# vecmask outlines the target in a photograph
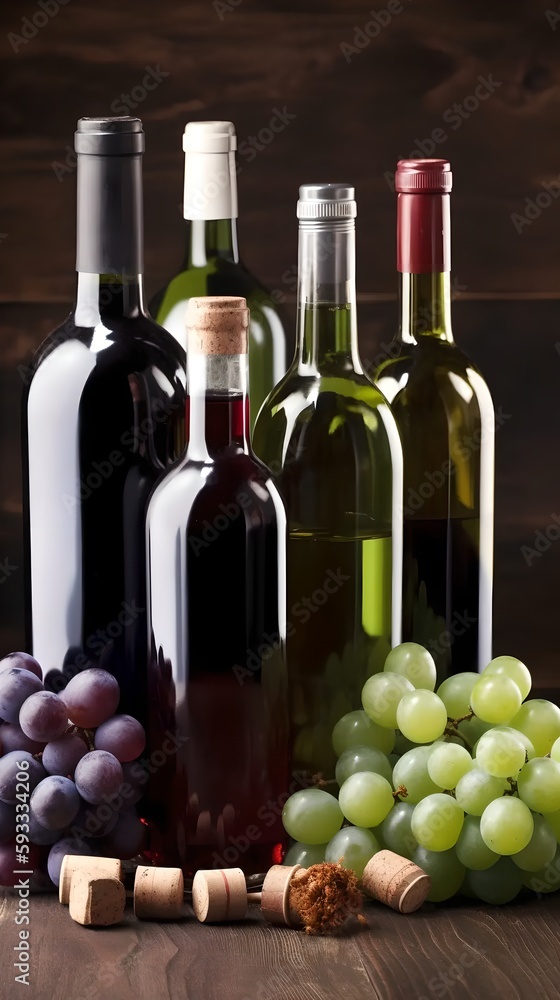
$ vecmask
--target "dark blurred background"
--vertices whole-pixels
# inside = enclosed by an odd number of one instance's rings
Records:
[[[152,295],[182,262],[186,235],[181,213],[183,161],[180,136],[188,119],[231,119],[236,123],[239,145],[240,245],[245,262],[293,312],[297,233],[294,211],[299,183],[338,179],[356,184],[358,203],[358,279],[361,351],[370,362],[393,335],[396,322],[395,203],[390,176],[399,157],[419,154],[449,157],[454,170],[453,225],[454,326],[457,340],[484,372],[501,418],[497,438],[495,652],[519,655],[531,669],[540,687],[560,688],[558,581],[560,577],[560,333],[558,329],[560,244],[560,7],[535,0],[382,0],[376,3],[341,0],[299,0],[276,4],[254,0],[120,0],[2,0],[0,15],[1,84],[0,297],[0,653],[23,646],[22,571],[19,447],[19,399],[29,357],[44,337],[65,315],[74,295],[75,161],[72,152],[75,123],[80,116],[133,113],[144,119],[147,141],[145,160],[146,279]],[[274,135],[267,127],[278,112],[286,124]],[[149,90],[142,82],[151,70]]]

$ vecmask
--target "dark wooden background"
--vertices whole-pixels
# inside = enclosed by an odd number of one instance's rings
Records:
[[[3,0],[0,12],[1,89],[0,152],[0,652],[22,645],[22,579],[19,420],[21,369],[46,333],[64,316],[74,292],[75,171],[61,173],[79,116],[123,112],[111,106],[140,85],[148,67],[169,74],[130,111],[143,117],[147,136],[145,175],[147,283],[151,294],[175,271],[183,252],[181,132],[189,118],[232,118],[241,143],[267,126],[277,109],[296,116],[256,156],[240,155],[241,246],[246,263],[293,308],[293,286],[285,277],[296,262],[295,200],[300,182],[328,179],[353,182],[359,199],[358,238],[361,348],[365,359],[373,359],[395,328],[394,199],[385,176],[397,162],[442,128],[446,137],[433,154],[448,156],[454,165],[453,269],[457,298],[454,315],[457,339],[482,369],[505,419],[497,437],[495,652],[519,654],[533,670],[539,686],[558,686],[560,542],[555,541],[528,566],[522,550],[560,514],[560,334],[559,330],[560,197],[518,233],[511,218],[560,174],[560,8],[533,0],[402,0],[402,10],[359,52],[345,56],[342,49],[371,18],[372,1],[300,0],[277,4],[252,0],[134,0],[68,0],[25,44],[11,38],[40,8],[35,0]],[[472,95],[480,77],[491,75],[496,90],[459,125],[445,112]]]

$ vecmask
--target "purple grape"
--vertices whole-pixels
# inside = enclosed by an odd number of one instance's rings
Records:
[[[80,797],[74,782],[68,778],[58,775],[53,775],[47,777],[36,786],[30,798],[30,810],[41,825],[47,829],[56,830],[62,830],[70,824],[77,814],[80,806]]]
[[[149,778],[149,773],[140,760],[122,764],[124,780],[120,793],[127,807],[135,806],[143,797],[145,786]]]
[[[53,845],[49,853],[47,865],[49,875],[53,883],[58,887],[60,880],[60,871],[63,859],[68,854],[76,856],[92,856],[92,851],[89,845],[84,841],[74,838],[63,838]]]
[[[89,668],[72,678],[60,695],[67,707],[68,715],[72,722],[79,727],[88,729],[98,727],[115,713],[120,697],[120,692],[118,683],[114,676],[107,671],[99,668]]]
[[[21,872],[23,870],[31,876],[34,870],[38,864],[40,855],[39,848],[34,845],[29,845],[29,851],[26,855],[26,863],[22,864],[17,861],[16,853],[22,849],[16,844],[15,837],[9,842],[0,847],[0,886],[11,887],[15,886],[21,877]],[[13,874],[16,870],[19,874]]]
[[[105,750],[111,753],[121,762],[130,762],[136,760],[144,751],[146,744],[146,736],[142,725],[134,718],[128,715],[116,715],[100,725],[95,734],[95,749]]]
[[[46,743],[62,736],[68,727],[68,719],[66,706],[58,695],[44,690],[32,695],[25,701],[20,710],[19,723],[24,733],[31,739]]]
[[[36,659],[32,656],[24,652],[13,652],[4,657],[0,662],[0,671],[14,667],[27,670],[33,672],[42,682],[43,676],[42,668]]]
[[[10,804],[15,804],[17,800],[17,791],[16,787],[18,783],[17,777],[18,773],[25,774],[28,780],[20,783],[28,785],[30,793],[46,776],[46,772],[40,763],[27,751],[12,751],[0,759],[0,800]],[[21,770],[19,765],[25,762],[29,765]],[[19,795],[25,794],[21,789]]]
[[[44,681],[44,688],[54,693],[59,694],[66,687],[67,681],[61,671],[55,668],[53,668],[47,672]]]
[[[119,817],[119,811],[107,802],[98,806],[94,806],[84,801],[71,827],[72,836],[79,838],[96,838],[106,836],[115,826]]]
[[[29,839],[31,843],[41,846],[51,846],[60,839],[60,830],[50,830],[41,825],[30,810],[29,815]]]
[[[57,774],[73,777],[78,762],[88,751],[88,747],[84,739],[76,733],[69,733],[47,743],[42,755],[42,762],[45,769],[51,775]]]
[[[123,780],[123,772],[120,763],[111,753],[101,750],[95,750],[88,753],[79,761],[75,771],[75,782],[81,797],[91,804],[98,805],[118,792]]]
[[[0,718],[9,723],[18,723],[20,709],[26,699],[43,688],[42,683],[36,675],[28,670],[14,667],[8,667],[0,672]]]
[[[134,857],[143,850],[146,840],[146,828],[133,810],[127,810],[121,814],[113,830],[103,841],[104,852],[109,856],[125,860]]]
[[[16,808],[13,806],[0,801],[0,845],[4,844],[14,837],[16,832]]]
[[[32,754],[38,753],[42,751],[45,744],[31,739],[25,735],[18,724],[14,723],[5,723],[0,726],[0,744],[2,754],[6,754],[14,750],[25,750]]]

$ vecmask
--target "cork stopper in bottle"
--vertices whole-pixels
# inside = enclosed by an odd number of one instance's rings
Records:
[[[384,850],[375,854],[365,867],[362,878],[362,887],[368,895],[402,913],[410,913],[420,908],[428,896],[431,886],[431,878],[419,867],[412,862],[388,850]]]
[[[249,312],[245,298],[234,296],[210,296],[206,297],[192,297],[189,301],[187,311],[187,343],[188,351],[206,355],[235,355],[247,353],[247,330],[249,323]]]
[[[135,877],[134,888],[134,908],[135,916],[140,919],[176,919],[181,916],[184,894],[184,877],[180,868],[161,868],[146,866],[138,866]]]
[[[240,868],[226,869],[198,870],[194,876],[192,888],[192,904],[195,915],[200,922],[205,923],[239,920],[243,919],[246,915],[248,903],[247,896],[247,888],[244,874]]]
[[[110,858],[74,855],[65,855],[61,866],[59,888],[59,902],[65,905],[69,905],[70,891],[72,878],[75,872],[80,871],[88,873],[94,870],[103,872],[123,882],[122,864],[120,860]]]

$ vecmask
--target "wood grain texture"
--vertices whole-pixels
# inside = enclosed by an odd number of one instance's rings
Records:
[[[71,0],[24,44],[8,40],[37,9],[33,1],[4,0],[0,13],[2,46],[1,181],[4,198],[0,226],[6,236],[0,243],[4,275],[0,291],[3,301],[65,301],[73,295],[75,171],[56,176],[52,163],[64,164],[78,116],[107,113],[143,81],[147,65],[169,74],[131,110],[144,118],[148,140],[145,160],[147,273],[152,292],[174,272],[183,253],[181,132],[189,118],[231,118],[236,122],[240,144],[241,246],[247,261],[271,287],[278,287],[296,255],[295,201],[299,183],[323,177],[348,179],[356,185],[359,199],[358,260],[359,288],[365,292],[394,290],[394,198],[385,178],[399,155],[408,155],[438,127],[445,135],[435,152],[453,160],[454,270],[469,291],[551,290],[557,289],[560,198],[517,234],[510,217],[560,173],[554,138],[560,125],[560,29],[554,31],[545,16],[546,6],[526,0],[508,4],[490,0],[474,15],[466,0],[449,4],[444,0],[402,1],[402,10],[370,41],[354,53],[343,50],[370,21],[371,0],[288,3],[231,0],[229,12],[210,0],[167,0],[156,6],[149,0],[113,4],[110,0]],[[276,108],[296,117],[258,152],[241,144],[267,126]],[[488,73],[499,84],[479,106],[457,119],[449,109],[464,102]]]
[[[201,926],[191,915],[178,923],[137,922],[129,911],[122,926],[106,929],[85,929],[75,924],[53,896],[31,898],[31,990],[32,1000],[101,1000],[107,996],[125,1000],[259,1000],[417,1000],[450,995],[459,1000],[500,996],[513,1000],[557,1000],[557,957],[560,944],[560,899],[555,895],[494,908],[465,901],[430,907],[405,918],[377,904],[366,904],[367,929],[356,928],[337,938],[314,938],[297,931],[270,927],[257,915],[237,925]],[[24,987],[14,983],[11,965],[17,930],[14,924],[16,900],[7,895],[0,899],[0,987],[3,1000],[18,1000]]]

